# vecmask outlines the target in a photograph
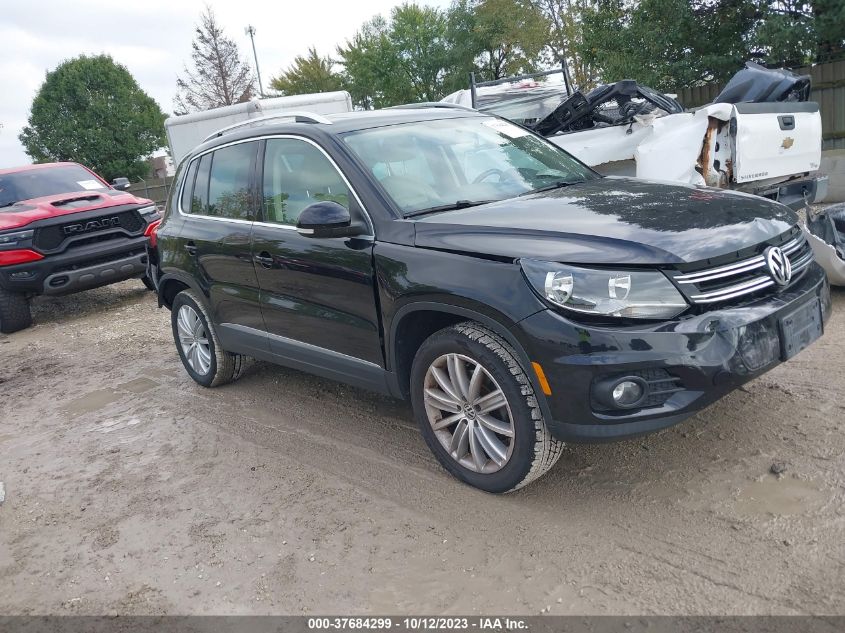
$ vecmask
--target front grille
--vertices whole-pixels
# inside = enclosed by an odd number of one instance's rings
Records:
[[[36,229],[34,237],[34,246],[38,249],[45,252],[57,250],[68,240],[73,240],[73,245],[77,246],[107,239],[123,237],[123,231],[134,234],[143,229],[145,225],[144,219],[135,210],[113,213],[109,213],[94,217],[89,217],[84,220],[74,219],[70,215],[65,223],[45,226]],[[117,218],[118,224],[99,230],[95,229],[70,235],[65,232],[65,227],[81,224],[95,220],[100,220]]]
[[[768,271],[765,256],[761,254],[730,264],[688,273],[679,273],[674,275],[675,282],[679,284],[689,299],[695,304],[707,305],[721,302],[725,302],[756,293],[775,285],[775,281]],[[799,278],[802,272],[814,261],[812,250],[802,232],[779,247],[789,259],[792,269],[792,283]]]

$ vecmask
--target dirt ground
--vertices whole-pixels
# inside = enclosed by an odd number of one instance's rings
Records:
[[[608,445],[569,445],[551,473],[515,495],[493,496],[476,491],[447,476],[429,453],[404,403],[266,364],[255,363],[239,382],[210,391],[193,384],[181,367],[171,337],[168,311],[156,309],[154,297],[135,280],[68,298],[35,300],[35,328],[0,338],[0,475],[6,497],[0,508],[0,614],[301,614],[306,613],[443,614],[746,614],[845,614],[845,290],[834,291],[834,315],[822,340],[793,359],[681,425],[649,437]],[[786,468],[779,477],[769,472],[775,462]]]

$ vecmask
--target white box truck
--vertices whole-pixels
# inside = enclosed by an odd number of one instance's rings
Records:
[[[348,112],[353,110],[350,94],[345,91],[331,92],[258,99],[247,102],[179,116],[171,116],[164,123],[174,164],[178,164],[193,148],[200,144],[209,136],[222,128],[254,118],[276,114],[282,114],[286,111],[294,112],[305,111],[321,115]]]

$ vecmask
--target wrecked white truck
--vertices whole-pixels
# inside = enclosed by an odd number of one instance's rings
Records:
[[[442,101],[496,114],[538,132],[600,173],[666,181],[677,181],[730,189],[772,198],[797,210],[822,200],[827,192],[827,177],[817,174],[821,162],[822,126],[818,103],[810,102],[810,78],[781,69],[771,70],[750,62],[725,87],[712,103],[688,111],[674,98],[629,80],[599,86],[588,92],[568,90],[568,83],[537,83],[536,78],[562,72],[552,71],[488,82],[471,82],[470,88],[450,94]],[[841,235],[843,241],[838,254],[832,239],[812,234],[820,227],[833,227],[833,220],[825,219],[805,227],[818,259],[827,271],[832,283],[845,285],[845,230]]]
[[[827,188],[827,178],[815,175],[821,160],[822,129],[818,103],[809,102],[810,79],[784,70],[769,70],[751,62],[731,80],[713,103],[687,111],[676,99],[630,80],[602,85],[586,93],[578,91],[568,95],[564,84],[537,83],[531,79],[560,70],[489,82],[473,83],[470,88],[448,95],[443,101],[471,107],[498,115],[535,130],[603,174],[686,182],[743,191],[775,199],[795,209],[823,198]]]
[[[822,209],[808,209],[806,225],[804,229],[817,261],[825,270],[832,285],[845,286],[845,202]]]

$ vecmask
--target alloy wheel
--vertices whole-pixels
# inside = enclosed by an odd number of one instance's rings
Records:
[[[182,305],[179,309],[177,319],[177,327],[179,342],[185,358],[190,367],[199,375],[207,375],[211,365],[211,351],[207,333],[202,321],[196,311],[190,305]]]
[[[462,354],[451,353],[440,356],[433,361],[426,372],[424,386],[424,400],[427,417],[438,440],[450,456],[462,466],[474,472],[486,474],[496,472],[506,465],[512,454],[514,442],[514,424],[506,396],[492,375],[478,362]]]

